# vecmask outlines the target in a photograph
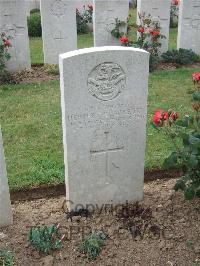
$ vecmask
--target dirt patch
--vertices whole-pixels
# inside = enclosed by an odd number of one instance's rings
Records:
[[[25,265],[36,266],[44,265],[49,266],[54,265],[58,266],[71,265],[114,265],[157,266],[161,265],[178,266],[193,266],[200,262],[200,200],[196,200],[191,202],[186,202],[181,193],[173,193],[171,189],[176,181],[174,180],[162,180],[146,183],[144,189],[144,199],[141,203],[142,212],[134,217],[131,218],[132,223],[145,217],[145,221],[159,230],[144,230],[142,235],[133,235],[125,225],[127,225],[117,213],[116,211],[99,213],[97,212],[90,217],[74,217],[72,222],[66,218],[62,208],[64,197],[37,200],[26,202],[17,202],[13,205],[14,219],[14,225],[8,228],[5,228],[0,231],[0,248],[6,248],[12,250],[15,255],[16,265],[25,266]],[[58,223],[67,228],[61,233],[66,233],[66,237],[61,251],[54,252],[48,256],[40,255],[27,244],[27,234],[31,226],[50,225]],[[108,234],[108,238],[104,247],[98,259],[94,262],[88,261],[84,254],[80,254],[77,249],[82,237],[87,230],[103,230]]]
[[[29,69],[13,73],[12,76],[12,83],[17,84],[25,84],[38,83],[45,82],[53,80],[58,80],[59,78],[58,70],[54,70],[56,69],[52,67],[52,68],[42,65],[35,65],[30,69]]]
[[[197,62],[191,65],[182,65],[175,63],[168,63],[160,62],[157,67],[156,70],[174,70],[180,68],[192,68],[196,69],[200,68],[200,62]]]

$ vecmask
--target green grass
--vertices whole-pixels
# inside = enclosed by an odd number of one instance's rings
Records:
[[[30,38],[30,47],[31,63],[34,64],[43,64],[44,60],[43,51],[42,38],[38,38],[39,37],[35,38]],[[83,48],[92,47],[93,45],[93,34],[91,33],[87,33],[89,34],[78,35],[78,47],[79,49]]]
[[[11,189],[22,187],[44,184],[54,184],[64,182],[62,137],[60,101],[59,81],[52,81],[47,83],[19,85],[6,85],[0,87],[0,119],[3,133],[6,159],[9,182]],[[187,94],[187,90],[192,88],[191,75],[194,70],[190,69],[180,69],[173,71],[161,71],[150,74],[149,87],[148,110],[147,143],[145,166],[149,169],[162,167],[162,163],[165,157],[169,154],[172,147],[162,134],[155,131],[150,124],[151,118],[153,113],[156,108],[172,108],[178,111],[182,114],[189,112],[191,108],[191,96]]]

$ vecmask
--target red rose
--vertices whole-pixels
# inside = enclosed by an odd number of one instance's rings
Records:
[[[165,111],[159,109],[155,111],[153,118],[153,124],[156,126],[163,126],[164,122],[165,121],[169,119],[169,113],[167,112],[163,112]]]
[[[162,117],[163,111],[159,109],[160,110],[156,110],[153,117],[153,123],[155,126],[162,125]]]
[[[163,115],[163,120],[168,120],[169,119],[169,115],[168,112],[163,112],[162,117]]]
[[[88,8],[91,10],[93,10],[93,5],[92,4],[88,4]]]
[[[179,118],[179,114],[177,112],[173,112],[170,116],[173,121],[175,121]]]
[[[3,42],[4,42],[4,46],[11,46],[11,42],[7,39],[4,39]]]
[[[150,31],[150,34],[155,37],[159,36],[160,34],[160,32],[158,31]]]
[[[126,37],[121,37],[120,40],[121,44],[127,44],[129,41],[130,40]]]
[[[145,31],[146,30],[142,27],[139,27],[137,31],[141,33],[144,33]]]
[[[179,0],[175,0],[174,3],[176,6],[179,5]]]
[[[194,82],[198,82],[200,79],[200,73],[197,73],[197,72],[193,74],[193,80]]]

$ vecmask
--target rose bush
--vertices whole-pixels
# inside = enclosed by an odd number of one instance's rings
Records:
[[[166,112],[162,110],[156,110],[153,116],[153,126],[158,130],[162,130],[171,140],[175,149],[171,154],[164,162],[164,167],[168,168],[176,168],[181,169],[182,176],[177,182],[174,188],[176,191],[180,190],[184,191],[185,198],[189,200],[193,199],[195,197],[200,197],[200,73],[193,73],[194,90],[193,97],[194,102],[192,106],[193,108],[193,115],[186,114],[183,119],[179,119],[179,114],[170,110]]]
[[[9,49],[12,45],[11,44],[11,37],[6,35],[5,33],[0,33],[0,84],[6,83],[10,83],[12,80],[12,76],[6,69],[6,63],[11,57],[10,52],[9,54]]]
[[[7,60],[8,61],[11,57],[9,51],[10,46],[11,48],[11,38],[10,36],[6,36],[6,34],[4,33],[0,33],[0,71],[3,72],[1,71],[5,70],[6,65],[5,65]]]
[[[160,23],[157,21],[152,20],[151,16],[146,16],[145,13],[141,13],[143,14],[139,14],[139,18],[140,22],[139,25],[132,24],[132,26],[129,22],[129,18],[128,17],[127,22],[120,21],[119,18],[115,19],[116,23],[116,27],[112,30],[111,34],[115,37],[119,39],[122,46],[133,47],[131,46],[146,50],[150,53],[150,71],[151,71],[156,68],[157,65],[159,61],[159,51],[162,45],[160,40],[164,38],[165,38],[165,36],[161,34],[161,30]],[[129,40],[128,35],[129,31],[132,27],[136,28],[138,33],[138,38],[136,42],[133,42]],[[127,34],[124,34],[126,33],[120,31],[120,27],[126,25],[127,25]]]
[[[89,29],[88,24],[91,23],[92,23],[93,13],[93,5],[89,4],[86,7],[84,4],[83,9],[83,11],[80,11],[79,8],[76,8],[76,16],[77,28],[77,32],[80,34],[84,34],[89,32]]]

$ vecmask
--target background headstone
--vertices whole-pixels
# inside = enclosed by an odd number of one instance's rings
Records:
[[[153,20],[158,21],[160,22],[161,30],[161,34],[162,34],[167,38],[161,40],[162,47],[160,48],[160,52],[162,53],[167,51],[168,49],[169,36],[170,18],[170,14],[171,0],[138,0],[137,7],[137,13],[145,13],[146,17],[147,16],[150,14]],[[137,22],[139,22],[139,20],[137,17]]]
[[[94,46],[102,46],[111,45],[109,46],[116,45],[121,45],[119,40],[115,38],[111,35],[111,31],[115,28],[116,22],[115,24],[115,19],[117,18],[122,21],[126,23],[127,21],[129,9],[129,1],[127,0],[94,0],[94,5],[93,3],[94,9],[93,23],[94,31]],[[127,32],[127,26],[125,25],[126,26],[122,26],[120,30],[125,33]]]
[[[178,37],[177,44],[178,48],[191,49],[195,52],[195,53],[200,54],[200,0],[181,0],[180,4],[179,17]]]
[[[67,53],[60,56],[61,95],[65,169],[67,198],[69,205],[69,209],[75,208],[76,204],[111,204],[123,203],[127,200],[141,200],[143,195],[144,160],[145,152],[146,128],[147,96],[149,65],[149,54],[143,50],[132,48],[131,47],[106,47],[90,48]]]
[[[0,227],[11,225],[13,222],[12,212],[11,207],[9,191],[7,177],[5,160],[4,156],[3,143],[1,129],[0,127]]]
[[[40,7],[40,0],[26,0],[27,8],[27,15],[29,16],[30,15],[30,11],[36,9],[38,9],[39,11]]]
[[[59,54],[67,52],[73,50],[77,49],[77,40],[76,17],[76,6],[74,1],[68,0],[41,0],[41,14],[42,28],[43,44],[44,58],[44,62],[50,64],[58,64],[59,58]]]
[[[29,42],[27,24],[27,6],[25,0],[0,0],[0,32],[4,32],[12,37],[11,42],[12,46],[9,50],[12,58],[8,61],[7,66],[8,70],[12,71],[16,71],[31,67],[30,59]]]

